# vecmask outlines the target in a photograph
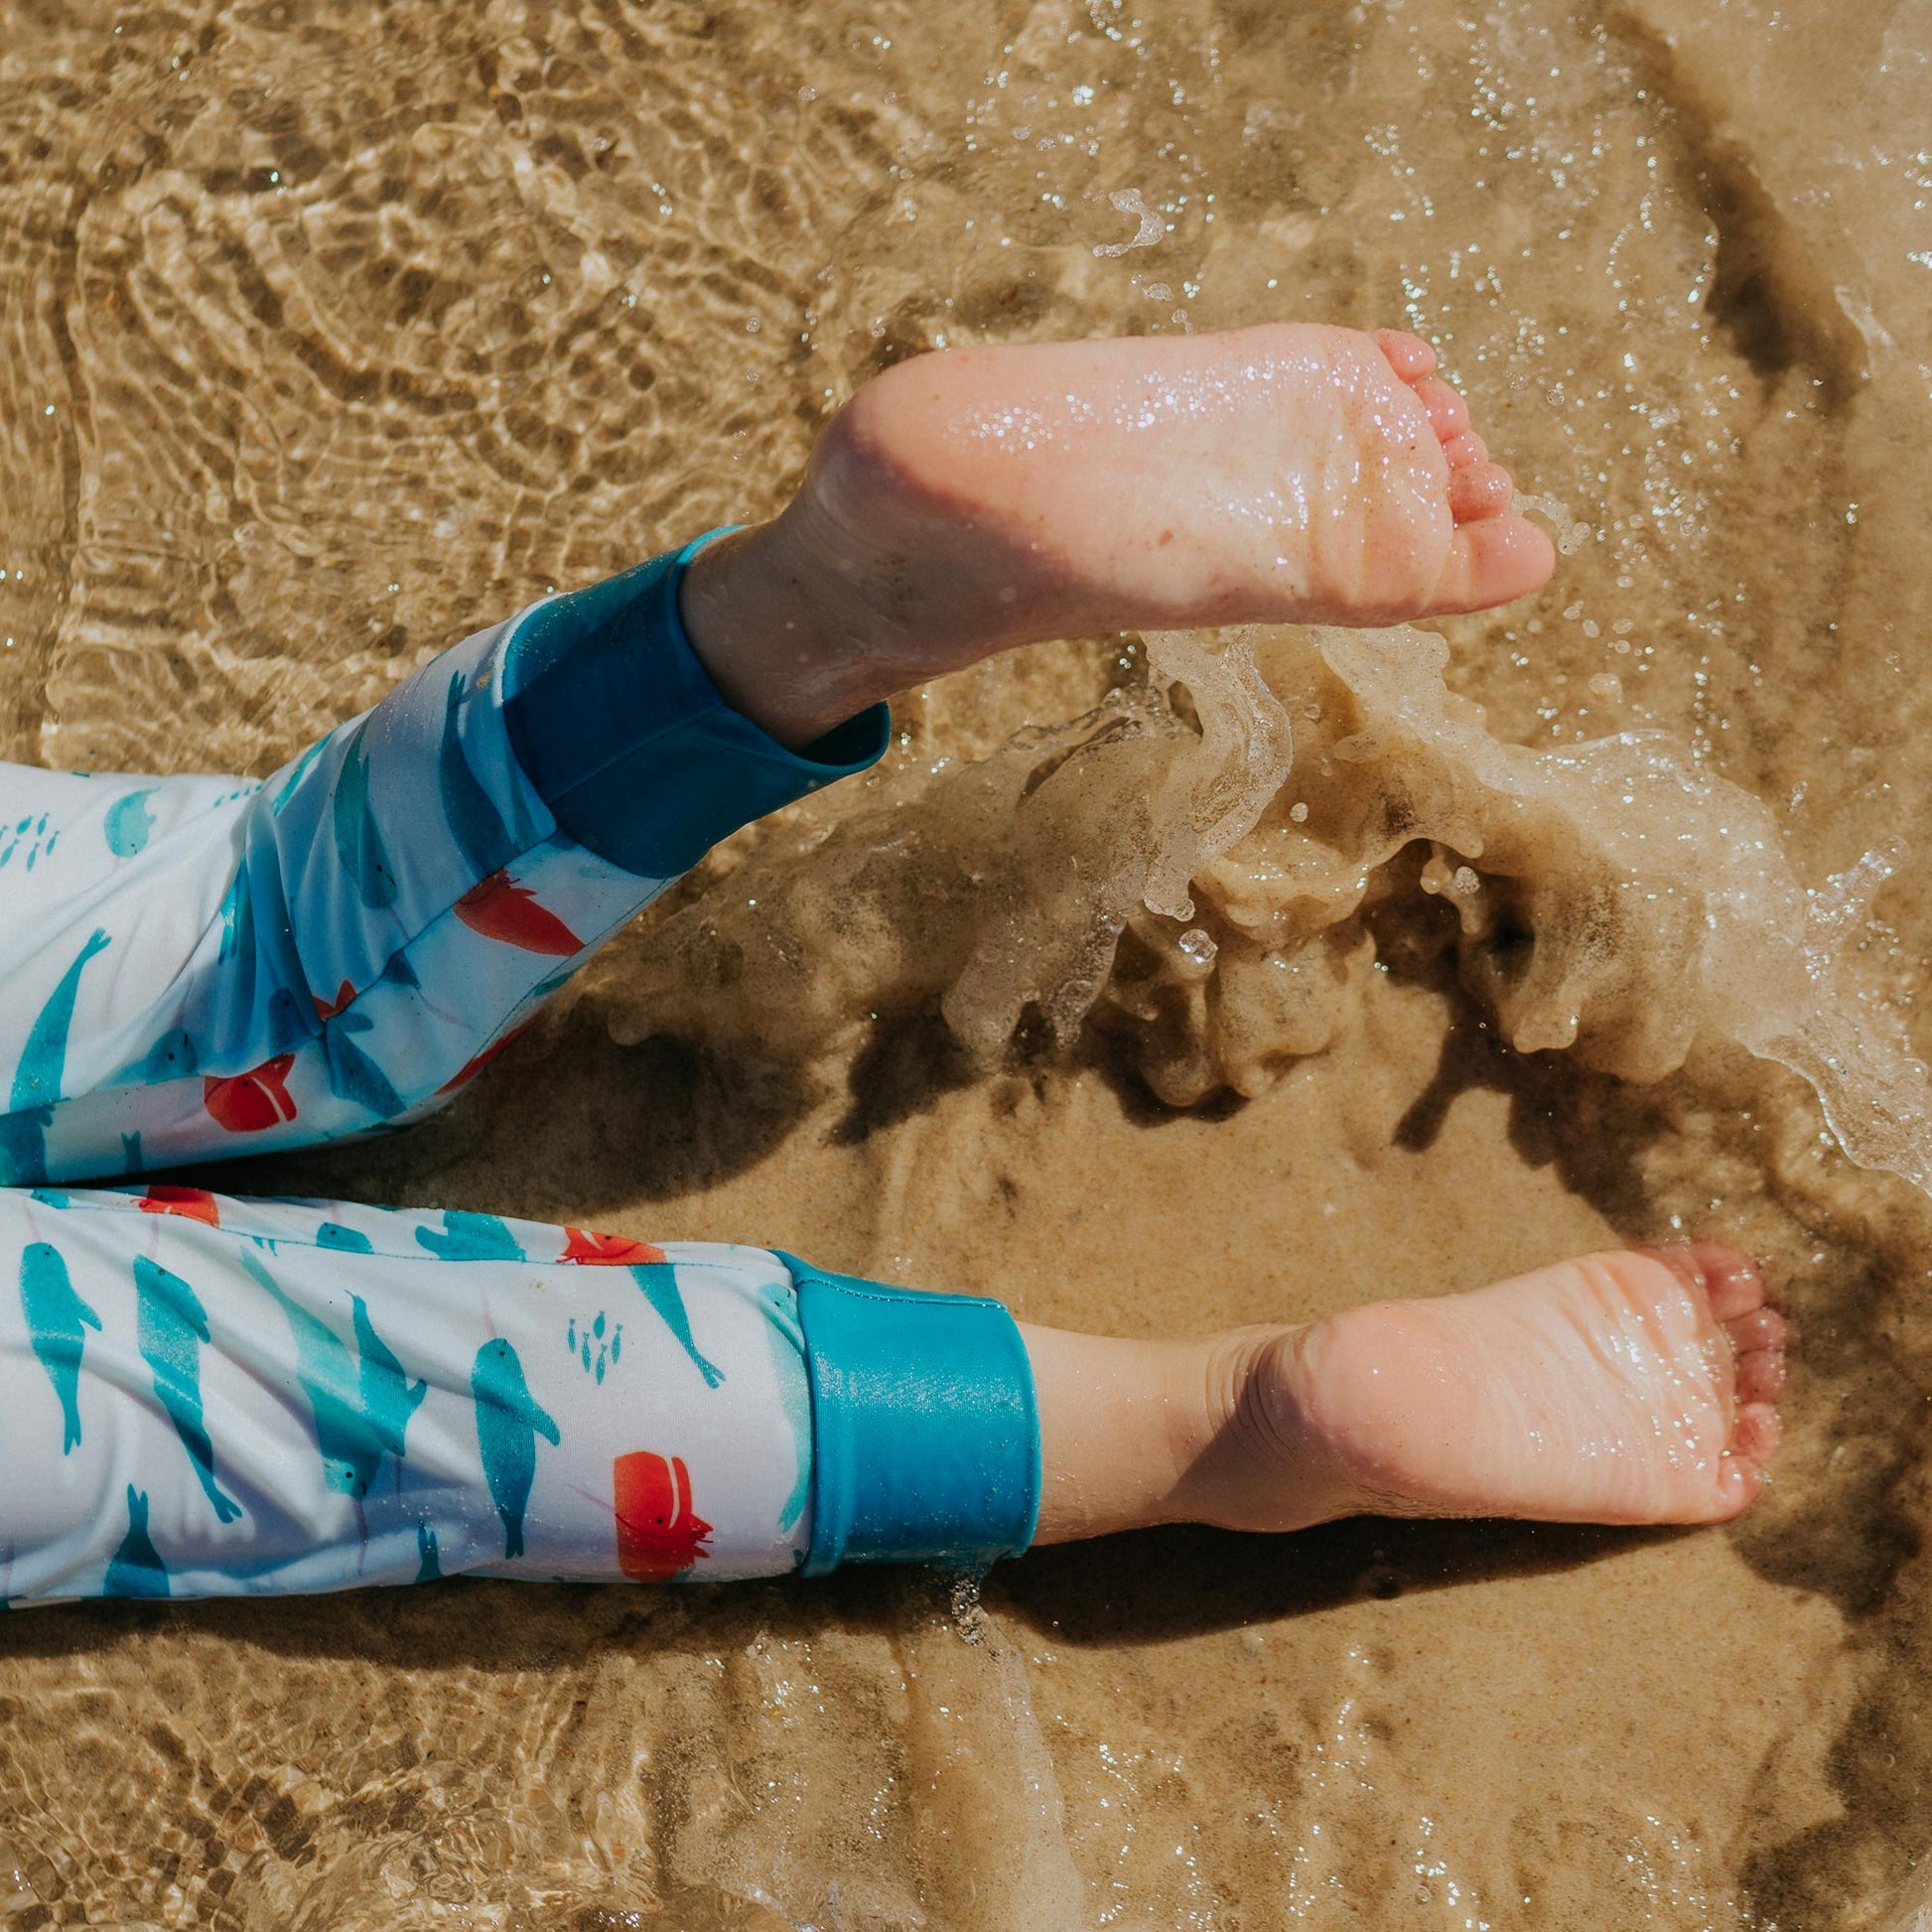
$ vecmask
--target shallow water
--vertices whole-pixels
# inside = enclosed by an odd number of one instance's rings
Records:
[[[1734,1531],[1687,1536],[1359,1522],[1278,1545],[1179,1531],[1039,1555],[995,1576],[978,1610],[916,1577],[663,1594],[469,1585],[284,1606],[45,1611],[0,1630],[0,1898],[20,1923],[554,1927],[1633,1926],[1825,1932],[1883,1924],[1932,1835],[1932,1608],[1925,1574],[1932,1217],[1906,1183],[1850,1167],[1801,1082],[1708,1036],[1685,1049],[1665,918],[1624,932],[1595,1048],[1530,1033],[1452,866],[1392,859],[1362,908],[1304,918],[1279,853],[1394,796],[1400,762],[1321,772],[1336,719],[1299,716],[1304,639],[1261,639],[1305,763],[1228,852],[1176,857],[1228,799],[1169,781],[1215,711],[1200,668],[1173,716],[1150,705],[1142,640],[1084,639],[983,667],[901,704],[894,768],[732,843],[450,1116],[393,1144],[224,1172],[219,1183],[595,1220],[641,1235],[761,1238],[855,1270],[1005,1294],[1029,1315],[1141,1334],[1311,1312],[1401,1287],[1459,1288],[1592,1243],[1697,1230],[1763,1252],[1783,1283],[1806,1349],[1775,1493]],[[1841,876],[1838,974],[1855,1011],[1882,997],[1924,1053],[1928,562],[1931,5],[1616,4],[1040,5],[155,7],[0,0],[0,756],[65,765],[265,770],[476,622],[779,501],[824,414],[872,369],[923,345],[1317,316],[1422,330],[1565,541],[1558,583],[1501,619],[1451,623],[1449,677],[1499,737],[1544,752],[1650,726],[1762,802],[1803,882]],[[1049,903],[1028,860],[1068,838],[1103,861],[1098,897]],[[1144,910],[1151,853],[1193,872],[1191,923]],[[1539,850],[1512,878],[1517,924],[1578,871]],[[1303,945],[1290,996],[1254,991],[1287,936]],[[745,952],[775,930],[811,938],[805,963]],[[746,918],[747,880],[770,881],[786,923]],[[1655,1023],[1649,1064],[1618,1064],[1633,1013]],[[1022,821],[996,801],[1054,759]],[[874,862],[894,822],[924,864]]]

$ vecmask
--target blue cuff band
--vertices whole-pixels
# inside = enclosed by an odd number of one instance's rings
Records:
[[[803,1573],[818,1577],[845,1563],[906,1562],[979,1570],[1029,1547],[1036,1524],[1041,1476],[1039,1431],[1031,1361],[1011,1313],[994,1300],[913,1291],[827,1273],[780,1253],[795,1282],[814,1414],[813,1534]]]
[[[746,824],[878,760],[889,742],[890,714],[882,704],[846,722],[800,753],[790,752],[722,699],[692,647],[677,609],[684,567],[712,534],[590,588],[552,599],[522,620],[505,653],[504,721],[515,757],[564,833],[605,860],[640,877],[665,881],[687,871],[712,845]]]

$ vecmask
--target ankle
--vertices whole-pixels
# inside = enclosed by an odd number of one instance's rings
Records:
[[[830,730],[904,686],[891,664],[860,648],[824,568],[796,538],[795,507],[774,520],[729,533],[708,544],[690,560],[681,586],[678,609],[694,650],[726,702],[792,751],[801,751]]]
[[[1201,1451],[1175,1492],[1175,1518],[1258,1532],[1292,1531],[1357,1512],[1368,1504],[1365,1496],[1310,1417],[1307,1395],[1306,1344],[1324,1324],[1263,1325],[1214,1336],[1207,1378],[1213,1426]]]
[[[1035,1376],[1041,1435],[1043,1482],[1035,1543],[1049,1544],[1186,1520],[1214,1520],[1199,1508],[1200,1468],[1222,1427],[1232,1390],[1220,1337],[1173,1342],[1121,1340],[1022,1324]]]

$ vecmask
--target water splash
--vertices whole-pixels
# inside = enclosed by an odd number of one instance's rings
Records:
[[[1463,856],[1480,880],[1500,881],[1532,939],[1527,960],[1494,945],[1500,925],[1463,914],[1464,965],[1520,1049],[1577,1048],[1588,1063],[1639,1080],[1674,1071],[1699,1035],[1727,1039],[1799,1073],[1817,1092],[1832,1132],[1857,1164],[1895,1173],[1932,1193],[1932,1087],[1895,1015],[1878,996],[1847,991],[1841,960],[1894,860],[1874,852],[1819,895],[1807,894],[1786,859],[1770,809],[1736,785],[1704,772],[1661,732],[1631,732],[1539,752],[1498,743],[1443,683],[1448,647],[1430,632],[1316,632],[1318,654],[1354,697],[1363,729],[1335,750],[1382,788],[1406,788],[1414,816],[1389,822],[1389,838],[1427,837]]]
[[[1450,905],[1460,978],[1518,1051],[1566,1051],[1596,1070],[1647,1083],[1678,1070],[1699,1040],[1731,1041],[1804,1077],[1848,1156],[1932,1191],[1932,1086],[1882,998],[1849,986],[1844,963],[1896,857],[1877,852],[1813,893],[1792,872],[1769,809],[1658,732],[1635,731],[1542,751],[1501,743],[1444,681],[1449,648],[1430,631],[1266,630],[1149,637],[1150,682],[1063,726],[1024,730],[984,760],[901,775],[820,841],[772,837],[728,882],[655,931],[649,949],[600,988],[617,1038],[678,1033],[800,1062],[830,1050],[880,1015],[937,1005],[956,1040],[983,1062],[1002,1052],[1030,1010],[1063,1042],[1087,1020],[1125,1037],[1161,1097],[1183,1106],[1226,1088],[1253,1095],[1335,1036],[1375,953],[1365,914],[1403,894]]]

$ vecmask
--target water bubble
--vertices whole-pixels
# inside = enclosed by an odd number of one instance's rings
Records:
[[[1147,207],[1138,189],[1114,191],[1108,199],[1117,210],[1134,215],[1138,221],[1137,231],[1132,238],[1124,242],[1095,244],[1092,251],[1097,257],[1119,257],[1136,248],[1154,245],[1164,237],[1166,230],[1161,216]]]

